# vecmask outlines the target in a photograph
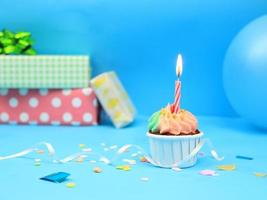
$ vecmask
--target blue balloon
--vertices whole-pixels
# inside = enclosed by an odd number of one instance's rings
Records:
[[[267,127],[267,15],[266,15],[253,21],[240,31],[231,44],[226,54],[224,64],[223,77],[225,92],[232,106],[238,114],[248,120],[253,124],[266,129]]]

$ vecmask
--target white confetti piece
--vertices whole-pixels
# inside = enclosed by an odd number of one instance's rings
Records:
[[[109,151],[109,148],[105,147],[107,148],[104,148],[104,151]]]
[[[110,160],[105,157],[102,157],[98,160],[101,162],[105,163],[106,164],[110,164],[111,163]]]
[[[183,171],[182,170],[182,169],[177,167],[174,167],[171,169],[177,172]]]
[[[149,179],[148,177],[147,177],[141,177],[140,180],[145,182],[150,180]]]
[[[90,163],[96,163],[98,161],[93,160],[90,160]]]
[[[138,153],[135,153],[131,154],[131,157],[135,157],[138,156]]]
[[[87,152],[92,152],[92,149],[90,148],[85,148],[83,149],[82,150],[82,151]]]
[[[202,170],[198,173],[204,176],[217,176],[218,175],[216,171],[208,169],[204,170]]]
[[[103,147],[107,145],[105,143],[101,143],[101,147],[102,145]]]
[[[38,159],[34,159],[35,162],[41,162],[41,159],[37,158]]]
[[[127,159],[123,159],[123,161],[131,165],[135,165],[136,163],[136,161],[135,160]]]
[[[117,145],[113,145],[109,147],[111,150],[116,149],[119,147]]]

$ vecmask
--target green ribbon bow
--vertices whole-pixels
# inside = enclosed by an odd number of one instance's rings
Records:
[[[31,33],[29,32],[19,32],[15,33],[5,29],[0,32],[0,54],[13,55],[36,55],[36,51],[33,49],[32,44],[33,46],[33,41],[31,38]]]

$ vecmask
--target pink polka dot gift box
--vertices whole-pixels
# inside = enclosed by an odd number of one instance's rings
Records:
[[[55,89],[51,90],[45,89],[0,89],[0,123],[19,124],[30,124],[35,125],[39,124],[52,125],[96,125],[98,122],[98,106],[95,94],[91,88],[84,88],[80,89]]]

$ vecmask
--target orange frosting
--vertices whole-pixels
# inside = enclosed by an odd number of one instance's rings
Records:
[[[159,112],[159,116],[157,120],[158,122],[155,124],[156,126],[152,132],[157,132],[160,134],[170,134],[174,135],[187,134],[191,134],[196,132],[198,125],[198,124],[197,120],[193,114],[185,110],[180,110],[179,113],[172,113],[169,106],[165,108],[164,108]]]

